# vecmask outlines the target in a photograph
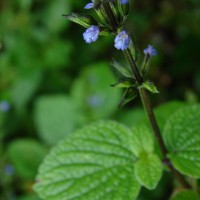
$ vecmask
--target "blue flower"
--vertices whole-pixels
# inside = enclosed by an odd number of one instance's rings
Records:
[[[9,176],[13,175],[15,172],[15,170],[13,166],[8,164],[8,165],[5,166],[4,169],[5,174]]]
[[[121,31],[116,37],[114,42],[115,42],[114,46],[119,50],[123,50],[127,49],[130,43],[130,38],[126,31]]]
[[[145,55],[149,55],[150,57],[156,55],[157,55],[157,51],[156,50],[152,45],[147,45],[149,46],[145,49],[143,50],[145,51],[143,51]]]
[[[94,5],[93,0],[91,0],[93,1],[87,4],[86,5],[84,8],[85,9],[90,9],[94,7]]]
[[[98,26],[95,26],[93,25],[87,29],[86,30],[83,34],[83,37],[86,43],[89,43],[94,42],[98,39],[99,33],[100,31]]]
[[[121,4],[125,4],[128,3],[128,0],[121,0]]]
[[[5,112],[9,111],[10,107],[10,106],[9,102],[5,101],[1,101],[0,104],[0,111]]]

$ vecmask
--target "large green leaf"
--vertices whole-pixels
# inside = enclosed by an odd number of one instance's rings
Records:
[[[139,157],[141,158],[136,162],[135,169],[135,173],[137,178],[140,183],[149,189],[155,189],[158,183],[161,178],[163,167],[162,169],[162,164],[160,158],[155,154],[143,154],[145,155]]]
[[[34,140],[30,139],[18,139],[20,140],[13,141],[9,146],[7,150],[7,153],[9,160],[14,167],[16,171],[17,175],[24,179],[28,179],[33,180],[36,175],[37,171],[39,165],[42,161],[47,152],[47,151],[41,144]]]
[[[170,116],[171,115],[181,108],[182,108],[188,104],[185,103],[180,101],[174,100],[175,101],[170,101],[166,103],[160,105],[154,109],[155,113],[155,115],[157,119],[159,126],[160,129],[163,130],[166,122],[167,120]]]
[[[169,157],[176,168],[181,172],[186,175],[196,177],[200,177],[200,105],[195,105],[193,106],[189,106],[182,109],[178,111],[169,118],[167,122],[165,127],[163,136],[167,147],[169,151]]]
[[[77,107],[73,100],[72,100],[68,97],[64,95],[56,95],[52,96],[45,96],[41,97],[36,101],[35,110],[35,122],[38,129],[39,134],[42,139],[49,144],[54,144],[64,137],[65,136],[73,131],[79,124],[81,119],[80,118],[81,115],[78,111]]]
[[[186,191],[182,191],[178,193],[173,197],[169,200],[199,200],[200,199],[196,193],[193,192],[195,191],[187,190]]]
[[[46,158],[44,162],[41,166],[37,178],[37,182],[34,188],[42,199],[47,200],[59,200],[63,199],[68,200],[115,200],[133,200],[137,197],[140,187],[140,186],[135,177],[134,172],[134,162],[136,158],[131,151],[129,147],[129,139],[131,132],[129,129],[115,122],[106,121],[108,122],[101,121],[86,127],[70,135],[63,141],[56,146]]]

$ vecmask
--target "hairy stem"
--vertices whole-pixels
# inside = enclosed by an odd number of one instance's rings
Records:
[[[191,187],[187,181],[184,178],[173,166],[170,161],[167,157],[168,152],[165,145],[160,132],[153,110],[153,108],[150,101],[149,96],[147,92],[144,88],[139,88],[140,96],[145,110],[152,128],[157,141],[161,150],[165,164],[166,162],[170,170],[174,176],[181,184],[183,186],[186,188],[191,188]],[[123,51],[126,58],[131,67],[133,73],[136,80],[140,86],[143,81],[143,80],[139,72],[138,68],[136,64],[129,48],[128,49]]]

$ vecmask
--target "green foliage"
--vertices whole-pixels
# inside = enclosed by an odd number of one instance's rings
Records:
[[[136,161],[135,170],[136,177],[142,186],[143,185],[149,189],[154,189],[157,185],[159,180],[160,180],[162,173],[162,166],[161,161],[158,156],[154,153],[154,141],[153,136],[151,132],[147,127],[143,126],[136,126],[133,130],[133,134],[131,135],[130,142],[130,148],[139,159]]]
[[[48,96],[40,97],[37,101],[35,107],[35,122],[39,132],[38,132],[40,137],[47,143],[53,145],[65,136],[73,131],[78,124],[79,126],[80,120],[80,114],[76,107],[76,105],[72,99],[65,95],[55,95],[53,96]]]
[[[197,194],[193,191],[189,190],[185,190],[187,191],[182,191],[177,193],[175,196],[170,199],[171,200],[199,200],[199,198]]]
[[[89,15],[74,13],[69,14],[71,15],[64,15],[67,19],[82,26],[86,28],[88,28],[93,25],[97,24],[97,23],[94,19],[94,18]]]
[[[200,177],[200,159],[199,161],[200,153],[200,105],[192,105],[194,106],[189,106],[179,110],[170,117],[167,122],[164,131],[163,136],[167,147],[169,151],[169,157],[175,167],[181,172],[186,175],[196,177]]]
[[[140,156],[140,158],[136,163],[135,167],[135,171],[136,177],[140,184],[145,186],[146,188],[151,189],[155,189],[158,183],[161,178],[162,174],[162,164],[160,158],[155,154],[150,154],[144,153],[144,154]]]
[[[72,134],[56,146],[46,158],[39,170],[39,174],[37,177],[37,183],[34,187],[42,199],[55,200],[66,199],[85,199],[89,200],[100,199],[115,200],[117,199],[122,200],[126,199],[131,200],[135,199],[138,194],[140,187],[134,175],[134,167],[133,163],[136,161],[136,157],[132,153],[128,144],[131,133],[131,130],[117,123],[108,121],[106,122],[101,121],[84,128],[83,129]]]
[[[6,163],[16,165],[23,161],[4,160],[7,156],[6,149],[25,137],[28,145],[23,144],[19,153],[12,153],[16,158],[26,160],[23,155],[32,139],[43,149],[59,140],[59,130],[66,136],[81,126],[99,118],[113,118],[131,127],[141,124],[148,124],[144,111],[139,105],[136,99],[134,104],[129,104],[124,108],[117,111],[116,107],[120,100],[120,89],[110,88],[109,85],[116,82],[112,72],[106,73],[110,70],[107,62],[102,70],[100,80],[91,90],[91,85],[87,78],[90,70],[96,77],[101,69],[95,70],[91,68],[99,68],[101,60],[108,60],[116,54],[117,60],[121,62],[120,52],[113,51],[113,36],[106,38],[102,37],[100,42],[86,46],[81,35],[85,29],[71,23],[61,16],[68,13],[82,10],[87,1],[61,0],[57,1],[51,0],[45,1],[15,0],[13,1],[0,1],[0,100],[7,100],[11,105],[11,109],[6,113],[0,112],[0,199],[37,199],[30,188],[33,182],[37,167],[33,163],[37,156],[41,161],[40,155],[30,158],[32,164],[18,164],[24,166],[24,172],[17,173],[23,169],[17,170],[15,175],[8,177],[3,170]],[[154,45],[158,51],[159,56],[151,60],[153,67],[149,68],[150,80],[154,80],[161,93],[152,99],[155,106],[172,99],[178,99],[186,102],[182,103],[175,102],[164,104],[155,109],[160,128],[163,130],[168,117],[189,102],[198,102],[200,95],[200,84],[199,51],[200,41],[199,0],[190,0],[186,1],[161,1],[155,2],[143,1],[134,3],[134,12],[130,12],[126,22],[130,29],[134,26],[133,35],[140,44],[140,51],[149,43]],[[44,139],[35,116],[38,103],[41,99],[48,97],[54,98],[58,93],[66,96],[75,108],[77,115],[76,123],[72,122],[73,126],[66,127],[72,113],[65,114],[59,109],[58,117],[65,116],[65,120],[61,117],[62,124],[55,122],[55,132],[51,131],[52,121],[44,120],[48,131]],[[171,177],[166,173],[156,190],[148,193],[146,189],[142,191],[141,199],[147,200],[166,199],[171,191]],[[101,105],[95,106],[87,102],[95,94],[94,90],[108,97]],[[131,43],[131,51],[135,56],[138,64],[140,61],[139,52]],[[96,86],[105,80],[105,86]],[[33,165],[34,172],[29,172]],[[109,30],[103,30],[105,34]],[[69,127],[73,127],[68,133]],[[41,137],[44,143],[40,142]],[[56,107],[53,104],[52,109]]]
[[[18,139],[18,140],[11,142],[7,150],[8,159],[14,167],[16,171],[16,172],[21,178],[30,180],[34,178],[36,174],[39,165],[42,161],[44,157],[47,152],[46,150],[41,144],[34,140],[30,139]]]
[[[134,153],[138,157],[144,153],[152,153],[154,149],[154,144],[153,135],[152,135],[150,130],[145,126],[144,125],[142,126],[137,126],[133,128],[133,133],[130,139],[130,143],[131,149]]]
[[[153,82],[147,81],[145,83],[144,81],[140,87],[144,88],[151,92],[152,93],[159,93],[159,92]]]
[[[114,83],[114,77],[111,71],[110,71],[108,63],[104,62],[103,62],[93,65],[89,66],[84,70],[80,76],[73,85],[72,90],[72,95],[74,99],[80,107],[80,109],[84,111],[87,109],[88,115],[90,115],[90,119],[99,119],[107,117],[112,114],[114,110],[116,110],[117,105],[120,99],[120,91],[109,86],[113,81]]]

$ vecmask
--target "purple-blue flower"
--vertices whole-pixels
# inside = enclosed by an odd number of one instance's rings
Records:
[[[9,111],[10,107],[10,103],[6,101],[1,101],[0,104],[0,111],[5,112]]]
[[[5,174],[9,176],[13,175],[15,172],[15,170],[13,166],[8,164],[8,165],[5,166],[4,169]]]
[[[89,43],[94,42],[98,39],[99,33],[100,31],[98,26],[95,26],[93,25],[87,29],[86,30],[83,34],[83,37],[86,43]]]
[[[90,9],[94,7],[94,3],[93,0],[91,0],[93,1],[87,4],[86,5],[84,8],[85,9]]]
[[[147,45],[149,46],[145,49],[143,50],[145,51],[143,51],[145,55],[149,55],[150,57],[156,55],[157,55],[157,51],[156,50],[152,45]]]
[[[125,4],[128,3],[128,0],[121,0],[121,4]]]
[[[130,38],[126,31],[121,31],[116,37],[114,42],[115,42],[114,46],[119,50],[123,50],[127,49],[130,43]]]

